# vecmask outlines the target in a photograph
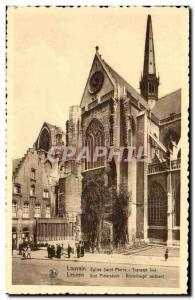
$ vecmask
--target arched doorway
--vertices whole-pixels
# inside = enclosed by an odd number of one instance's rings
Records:
[[[167,240],[167,196],[163,188],[160,183],[159,183],[155,181],[150,184],[148,202],[148,224],[149,228],[148,237],[152,239],[155,239],[165,241]]]

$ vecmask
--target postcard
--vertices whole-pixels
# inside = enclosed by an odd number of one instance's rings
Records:
[[[7,250],[7,294],[14,294],[158,294],[188,294],[188,228],[189,192],[188,188],[189,122],[189,7],[58,7],[8,6],[6,10],[7,18],[6,54],[7,60]]]

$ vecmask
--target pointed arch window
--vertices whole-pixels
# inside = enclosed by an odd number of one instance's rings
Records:
[[[87,158],[85,161],[85,170],[99,167],[104,166],[104,157],[98,157],[97,160],[95,159],[94,154],[96,147],[100,147],[105,146],[104,128],[100,121],[96,120],[98,119],[93,119],[90,123],[86,131],[85,140],[85,148],[86,146],[89,152],[90,160],[90,162]]]
[[[167,198],[166,194],[164,190],[160,184],[156,182],[153,182],[150,189],[149,193],[148,204],[148,220],[149,226],[166,226],[167,224]]]

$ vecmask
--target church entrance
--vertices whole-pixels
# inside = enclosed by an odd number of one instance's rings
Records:
[[[165,192],[163,188],[159,183],[155,181],[150,186],[148,201],[148,237],[150,240],[157,241],[166,242],[167,238],[167,197]]]

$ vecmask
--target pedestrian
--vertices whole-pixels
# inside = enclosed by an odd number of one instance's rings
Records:
[[[61,247],[61,255],[64,255],[64,246],[62,242]]]
[[[23,245],[21,241],[19,244],[19,255],[22,255],[22,251]]]
[[[80,249],[81,251],[80,243],[78,243],[77,248],[77,258],[80,258]]]
[[[51,250],[50,252],[51,248],[49,243],[47,247],[48,258],[51,258]]]
[[[110,242],[110,252],[111,256],[113,252],[113,245],[111,241]]]
[[[55,257],[55,249],[54,245],[52,245],[50,251],[50,258],[53,259],[51,258]]]
[[[27,247],[25,246],[23,246],[22,251],[22,257],[25,259],[27,259]]]
[[[57,243],[56,256],[59,260],[61,257],[61,246],[58,244]]]
[[[165,255],[165,262],[168,258],[168,248],[166,248]]]
[[[83,243],[82,241],[80,250],[81,254],[81,257],[84,257],[85,252],[84,241]]]
[[[72,249],[69,243],[68,242],[67,255],[68,253],[68,258],[72,257],[71,256],[71,251]]]
[[[14,244],[14,240],[12,240],[12,255],[13,257]]]
[[[26,254],[27,252],[26,257],[27,258],[31,259],[31,249],[29,244],[27,247]]]

